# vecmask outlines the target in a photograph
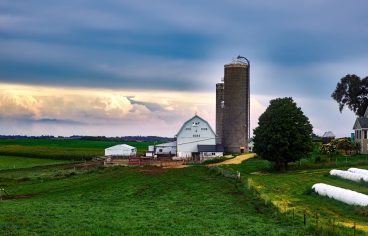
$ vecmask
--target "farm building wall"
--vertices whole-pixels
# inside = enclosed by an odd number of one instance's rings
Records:
[[[201,152],[200,155],[200,160],[201,162],[204,161],[213,159],[218,157],[222,157],[223,156],[223,152]]]
[[[176,145],[178,144],[175,142],[169,142],[171,143],[167,143],[156,145],[155,148],[155,154],[160,155],[175,155],[177,150]]]
[[[198,153],[198,145],[216,145],[216,136],[212,129],[208,123],[208,122],[198,116],[195,116],[189,120],[182,126],[177,135],[177,157],[184,158],[188,158],[192,157],[193,153]]]

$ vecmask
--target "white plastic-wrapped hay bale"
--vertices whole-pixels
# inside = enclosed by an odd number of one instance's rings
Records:
[[[364,206],[368,206],[368,195],[367,195],[350,190],[321,183],[317,183],[312,186],[312,189],[318,194],[322,196],[326,196],[332,199],[333,199],[346,203],[350,205]]]
[[[354,168],[349,168],[348,171],[354,173],[365,175],[368,175],[368,170],[364,169]]]
[[[358,182],[363,181],[368,182],[368,175],[361,174],[355,173],[348,171],[336,170],[334,169],[330,171],[330,175],[339,177],[345,179],[354,181]]]

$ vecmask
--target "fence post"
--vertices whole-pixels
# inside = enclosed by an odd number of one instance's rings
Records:
[[[316,209],[315,214],[316,227],[318,230],[318,213]]]
[[[356,236],[356,223],[354,221],[353,231],[354,229],[354,236]]]

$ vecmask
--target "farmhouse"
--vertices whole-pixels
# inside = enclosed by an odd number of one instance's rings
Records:
[[[197,115],[196,115],[184,123],[178,132],[176,136],[177,142],[177,159],[182,159],[198,161],[203,161],[214,158],[214,157],[223,156],[223,149],[222,145],[216,145],[216,135],[215,133],[207,121]]]
[[[125,157],[136,156],[137,150],[136,148],[126,144],[119,144],[121,145],[116,145],[105,149],[105,156]]]
[[[355,132],[355,142],[360,144],[360,152],[363,154],[368,154],[368,141],[367,137],[368,123],[368,107],[363,117],[358,117],[355,122],[353,128],[353,129]]]

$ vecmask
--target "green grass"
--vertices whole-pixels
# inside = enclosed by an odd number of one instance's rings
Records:
[[[123,142],[101,141],[78,140],[62,139],[0,139],[0,155],[11,156],[18,156],[42,158],[53,159],[76,160],[82,160],[104,155],[104,149],[111,146],[124,143],[136,147],[139,154],[143,154],[153,142]]]
[[[61,160],[52,160],[48,159],[32,158],[25,157],[7,156],[1,156],[0,154],[0,170],[11,169],[27,168],[31,167],[48,165],[63,164],[68,163],[71,161]]]
[[[214,174],[205,167],[199,166],[180,169],[164,170],[157,168],[137,168],[123,167],[99,168],[88,170],[76,170],[58,166],[42,166],[28,169],[10,170],[0,171],[0,186],[6,185],[6,190],[11,194],[26,195],[31,193],[32,198],[0,201],[0,235],[305,235],[306,233],[302,227],[281,222],[279,217],[272,208],[267,207],[250,192],[239,191],[234,181]]]
[[[243,177],[250,179],[252,184],[262,196],[272,202],[283,212],[291,212],[293,209],[301,216],[306,209],[311,221],[315,222],[314,215],[317,213],[319,217],[319,224],[329,225],[331,220],[334,219],[338,222],[350,224],[357,223],[361,229],[363,227],[367,232],[367,215],[368,209],[366,208],[351,206],[325,197],[321,197],[311,191],[312,185],[316,183],[324,183],[353,190],[364,194],[368,194],[368,189],[366,185],[328,176],[331,168],[324,168],[308,169],[294,170],[278,173],[272,171],[270,162],[256,158],[245,161],[240,165],[232,165],[226,167],[240,171]],[[360,166],[363,168],[368,168],[368,166]]]

